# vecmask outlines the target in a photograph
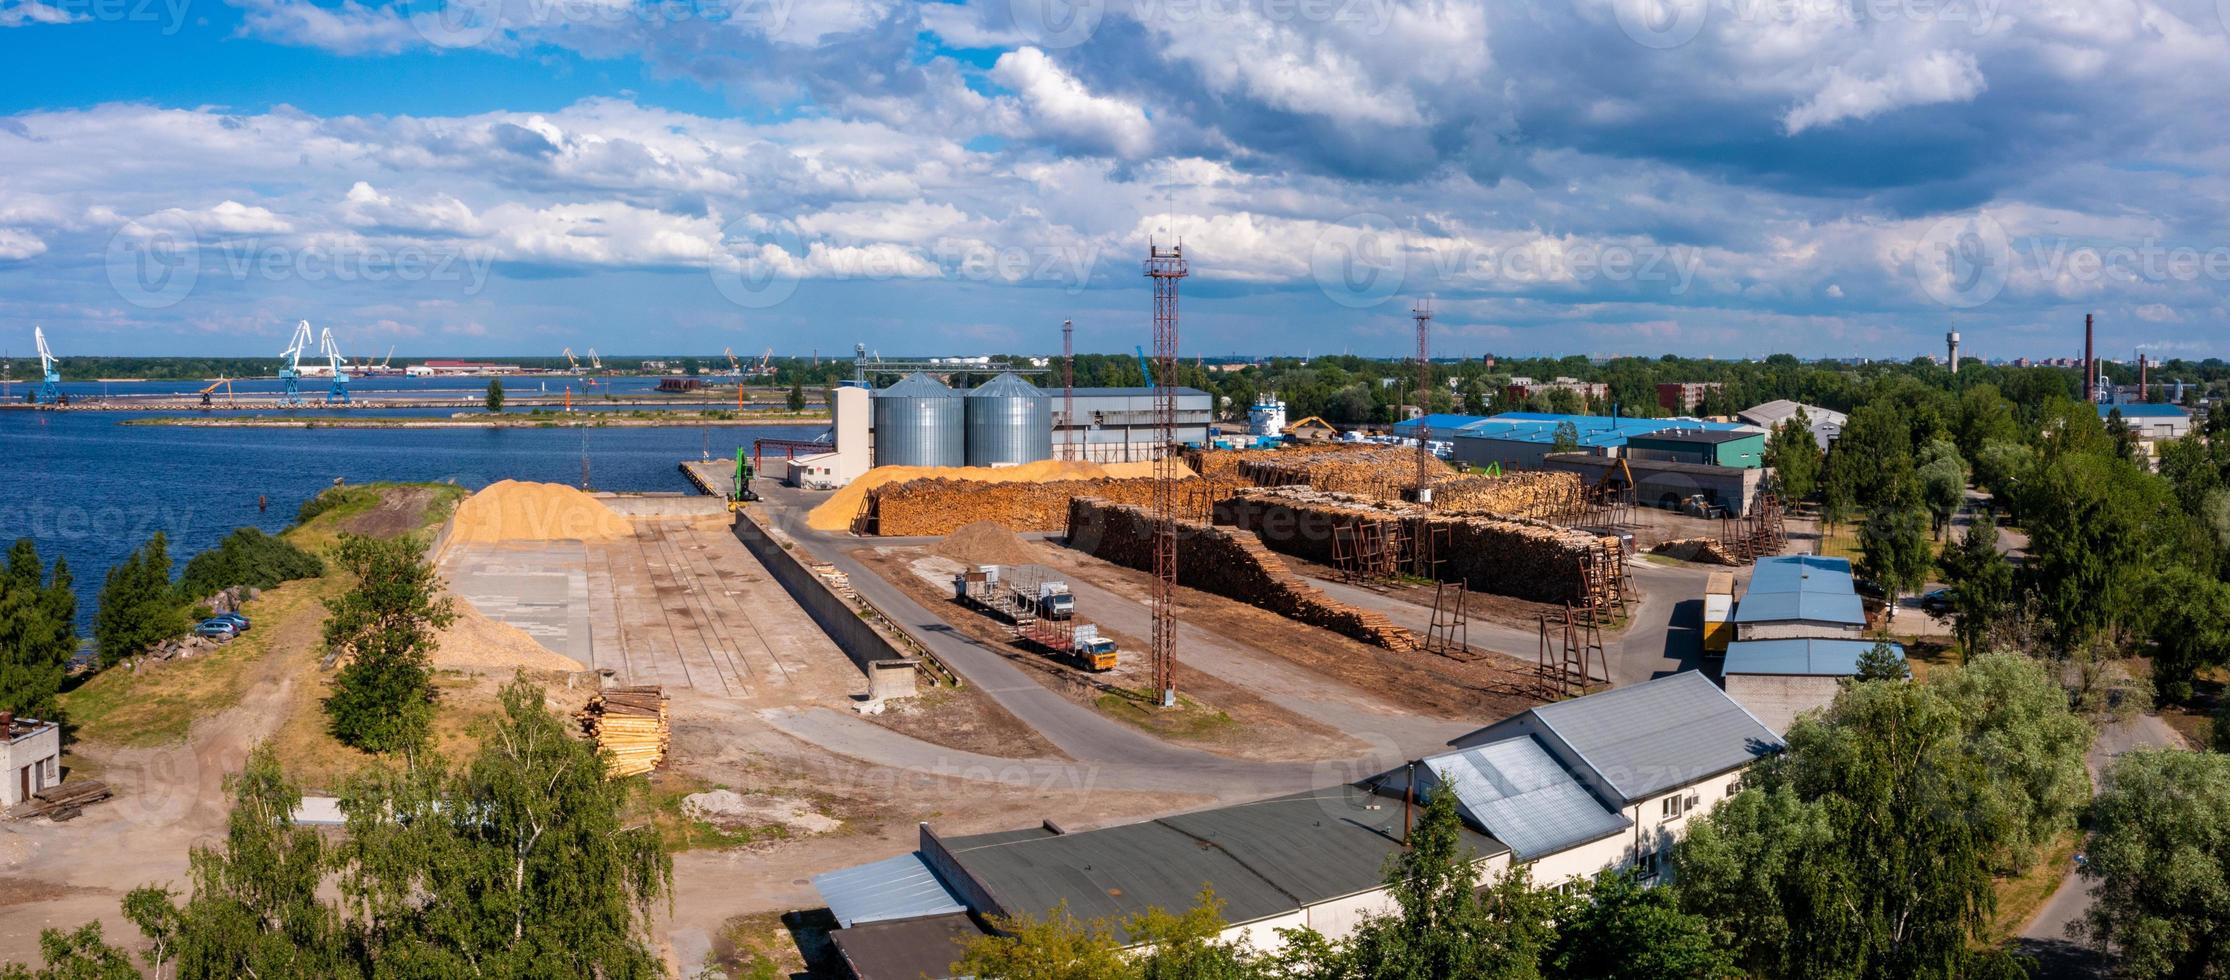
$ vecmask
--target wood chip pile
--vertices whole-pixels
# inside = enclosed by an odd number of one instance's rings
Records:
[[[1520,517],[1547,520],[1573,511],[1582,499],[1581,481],[1577,474],[1563,471],[1527,471],[1498,476],[1479,474],[1451,475],[1435,483],[1433,490],[1434,509],[1446,513],[1480,514]]]
[[[1300,578],[1253,533],[1187,521],[1179,521],[1178,584],[1238,600],[1298,621],[1325,628],[1369,644],[1402,651],[1418,648],[1414,634],[1378,613],[1342,604]],[[1106,561],[1142,570],[1152,569],[1152,518],[1145,508],[1083,497],[1070,503],[1069,542]]]
[[[1423,528],[1446,528],[1438,577],[1445,581],[1463,581],[1473,591],[1551,602],[1576,601],[1585,597],[1583,570],[1603,554],[1602,538],[1542,521],[1511,517],[1430,513],[1410,503],[1323,492],[1307,486],[1251,489],[1216,504],[1215,523],[1253,531],[1272,549],[1317,563],[1337,566],[1334,543],[1338,528],[1373,522],[1399,523],[1403,542],[1417,541]],[[1400,564],[1406,568],[1410,561],[1405,547]]]
[[[887,536],[943,536],[975,522],[993,522],[1013,531],[1062,531],[1067,525],[1070,500],[1080,497],[1093,497],[1124,503],[1151,505],[1154,481],[1150,478],[1112,478],[1034,482],[989,483],[933,478],[884,485],[869,492],[867,529],[872,533]]]
[[[77,779],[36,791],[29,799],[9,809],[9,816],[20,819],[45,816],[56,822],[66,821],[78,816],[83,807],[110,797],[111,791],[102,781],[91,779]]]
[[[617,778],[649,772],[662,763],[670,746],[668,699],[659,686],[609,688],[594,696],[577,716],[585,733],[594,738],[607,761],[606,778]]]

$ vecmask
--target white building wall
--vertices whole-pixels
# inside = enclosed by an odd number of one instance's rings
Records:
[[[1857,625],[1796,621],[1787,622],[1755,623],[1737,624],[1737,640],[1821,638],[1830,639],[1863,639],[1863,628]]]
[[[5,785],[0,787],[0,807],[12,806],[27,799],[29,794],[60,783],[59,753],[59,727],[49,724],[39,730],[0,744],[0,778],[4,778]]]
[[[1841,678],[1834,676],[1809,676],[1730,674],[1723,679],[1725,692],[1776,733],[1786,733],[1790,724],[1803,712],[1827,707],[1838,691]]]

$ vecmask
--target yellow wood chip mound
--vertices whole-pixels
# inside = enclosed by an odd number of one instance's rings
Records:
[[[436,668],[507,676],[517,667],[540,671],[565,672],[586,670],[585,666],[542,645],[522,630],[488,618],[468,601],[460,598],[456,602],[456,617],[451,626],[440,634],[432,662]]]
[[[633,535],[631,522],[588,494],[569,486],[504,480],[491,485],[458,504],[449,540],[453,543],[487,543],[509,541],[600,540]]]
[[[1154,476],[1152,462],[1134,462],[1107,464],[1069,460],[1049,460],[1004,467],[924,467],[878,466],[842,488],[808,514],[808,523],[813,529],[825,531],[846,531],[861,513],[868,491],[886,484],[919,479],[939,478],[994,483],[1149,477]],[[1180,476],[1189,476],[1191,471],[1179,463]]]

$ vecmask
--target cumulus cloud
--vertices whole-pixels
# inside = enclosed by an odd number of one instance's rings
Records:
[[[47,251],[47,246],[40,238],[23,231],[5,228],[0,228],[0,262],[13,262],[27,260],[43,254]]]
[[[1152,145],[1153,133],[1145,113],[1139,106],[1119,99],[1095,95],[1038,48],[1027,47],[1001,55],[990,74],[996,80],[1019,94],[1038,129],[1059,140],[1128,158],[1142,156]]]
[[[0,8],[0,28],[45,24],[67,24],[89,20],[87,15],[73,13],[65,9],[36,0],[18,0]]]
[[[1830,125],[1847,120],[1865,120],[1902,107],[1971,101],[1986,88],[1984,77],[1973,56],[1964,52],[1935,51],[1900,65],[1887,74],[1861,78],[1840,69],[1831,71],[1825,85],[1806,102],[1791,109],[1782,119],[1785,129],[1793,135],[1817,126]]]

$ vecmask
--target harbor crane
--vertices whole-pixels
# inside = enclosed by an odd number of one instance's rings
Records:
[[[591,370],[599,371],[604,370],[599,356],[595,348],[591,347],[587,349],[586,354],[589,360]]]
[[[578,377],[583,375],[584,371],[582,364],[568,345],[563,350],[563,355],[568,363],[570,373]],[[584,387],[593,387],[598,383],[594,377],[582,377]],[[590,353],[593,360],[594,354],[593,348]]]
[[[744,372],[740,361],[731,346],[724,348],[723,355],[730,364],[730,373],[740,378]]]
[[[279,377],[283,387],[278,404],[289,407],[302,405],[300,389],[300,362],[311,343],[311,327],[305,319],[298,322],[288,346],[279,355],[282,361]]]
[[[35,345],[41,362],[42,382],[35,394],[35,402],[39,404],[59,404],[63,402],[59,386],[60,378],[58,359],[53,355],[41,327],[34,326]]]
[[[333,374],[333,380],[326,397],[326,404],[350,404],[348,364],[341,353],[328,326],[320,333],[319,352],[329,360]]]
[[[770,346],[764,350],[753,373],[765,377],[771,377],[775,374],[775,370],[771,364],[773,350]]]

